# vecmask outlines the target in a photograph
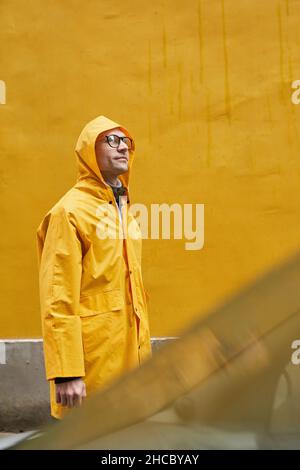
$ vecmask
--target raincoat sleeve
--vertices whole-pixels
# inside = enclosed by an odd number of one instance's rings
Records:
[[[81,245],[75,225],[70,220],[69,216],[63,208],[50,215],[50,219],[38,229],[38,240],[39,276],[40,294],[46,375],[48,381],[57,377],[83,377],[85,373],[80,316],[78,314],[79,307],[82,261]]]

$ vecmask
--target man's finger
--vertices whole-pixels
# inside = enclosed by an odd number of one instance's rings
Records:
[[[67,398],[65,394],[61,394],[61,405],[63,406],[67,406]]]
[[[67,406],[70,408],[72,408],[74,403],[73,402],[73,395],[67,395]]]
[[[60,392],[56,392],[56,402],[57,404],[61,403],[61,397]]]

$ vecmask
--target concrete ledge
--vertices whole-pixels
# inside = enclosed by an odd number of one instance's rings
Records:
[[[12,432],[17,433],[38,428],[50,421],[49,386],[45,376],[43,353],[43,343],[41,339],[35,340],[5,340],[0,340],[0,432]],[[286,368],[284,374],[279,381],[270,428],[277,433],[294,429],[298,432],[300,419],[299,393],[300,389],[300,376],[298,372],[298,367],[290,363]],[[171,341],[177,339],[176,337],[153,337],[151,340],[154,351]]]
[[[0,341],[0,432],[20,432],[39,427],[49,421],[50,417],[49,392],[49,386],[45,376],[43,353],[43,342],[41,339],[15,340],[8,340],[4,339]],[[151,339],[154,352],[175,337],[157,337]]]

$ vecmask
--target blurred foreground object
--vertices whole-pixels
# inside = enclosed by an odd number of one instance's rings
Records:
[[[47,427],[45,431],[29,437],[12,449],[61,449],[96,448],[148,449],[252,448],[274,445],[270,443],[269,428],[275,392],[279,377],[292,354],[291,344],[300,334],[300,254],[265,276],[192,326],[181,338],[162,348],[139,369],[123,377],[110,387],[92,396],[81,409],[75,410],[60,423]],[[161,422],[158,415],[152,416],[165,410],[165,420]]]

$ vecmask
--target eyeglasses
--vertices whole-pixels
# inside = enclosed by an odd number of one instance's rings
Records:
[[[121,140],[126,144],[129,150],[132,149],[133,145],[133,140],[130,138],[126,136],[123,136],[121,137],[117,135],[111,134],[113,135],[109,135],[105,136],[108,144],[113,148],[118,148]]]

